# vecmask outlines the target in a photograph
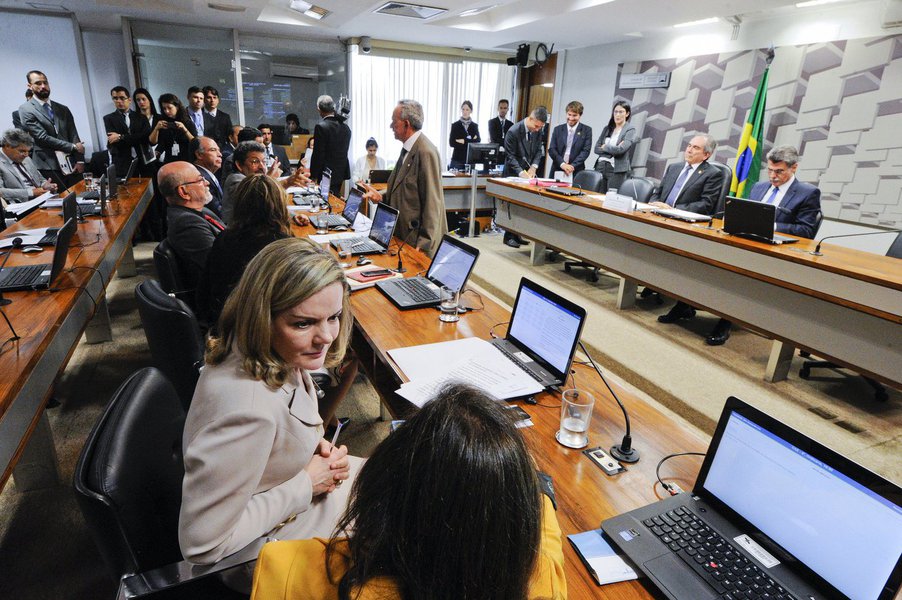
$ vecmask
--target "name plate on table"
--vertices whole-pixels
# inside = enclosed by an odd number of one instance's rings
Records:
[[[602,207],[624,213],[632,213],[634,210],[634,199],[629,196],[611,193],[606,194]]]

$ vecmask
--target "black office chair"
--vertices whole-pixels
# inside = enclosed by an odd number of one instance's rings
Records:
[[[830,361],[818,360],[806,360],[800,369],[799,374],[800,378],[808,380],[812,369],[838,369],[844,367]],[[888,400],[888,393],[883,385],[870,377],[862,376],[865,381],[873,388],[875,400],[882,402]],[[895,258],[902,259],[902,233],[896,235],[896,237],[886,253],[886,256]],[[817,222],[817,229],[819,229],[823,217],[820,212]],[[811,355],[808,353],[800,353],[804,358]]]
[[[587,192],[601,192],[604,182],[603,174],[598,171],[585,169],[573,175],[572,186],[579,188]]]
[[[157,280],[147,279],[135,287],[135,295],[141,320],[155,366],[163,372],[174,386],[185,410],[189,407],[199,375],[199,368],[203,365],[204,349],[204,341],[199,324],[193,312],[184,302],[166,293]]]
[[[153,252],[154,262],[161,286],[167,293],[174,294],[180,299],[193,308],[194,302],[195,290],[187,288],[184,268],[178,256],[165,237],[155,248]]]
[[[655,188],[658,184],[653,179],[646,177],[630,177],[624,181],[618,191],[619,194],[629,196],[638,202],[649,203]]]
[[[242,598],[246,597],[228,589],[211,575],[234,563],[196,567],[182,561],[177,535],[184,467],[182,458],[182,430],[185,422],[185,412],[173,387],[158,369],[145,368],[133,374],[118,389],[89,435],[78,461],[74,476],[75,497],[107,568],[116,580],[122,578],[123,586],[145,593],[124,593],[120,586],[120,599],[154,594],[154,598]],[[245,563],[256,558],[256,554],[238,556]],[[126,580],[132,580],[132,586],[124,586]],[[157,591],[170,591],[156,596]]]
[[[715,214],[722,215],[725,205],[725,198],[729,195],[732,182],[733,172],[731,168],[725,164],[714,161],[708,161],[709,165],[717,169],[723,173],[723,182],[718,201],[715,208]]]

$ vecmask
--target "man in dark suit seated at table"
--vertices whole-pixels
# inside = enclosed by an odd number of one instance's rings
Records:
[[[213,211],[221,220],[223,215],[222,209],[223,189],[215,174],[220,170],[222,163],[222,154],[214,139],[206,136],[197,136],[190,143],[191,154],[195,157],[194,163],[201,175],[207,180],[212,199],[206,207]]]
[[[141,141],[150,131],[150,124],[144,116],[130,109],[131,96],[127,88],[119,85],[111,89],[111,97],[115,106],[116,110],[103,117],[104,126],[107,137],[107,147],[112,160],[115,165],[117,177],[124,178],[134,157],[139,155]]]
[[[713,137],[707,134],[697,134],[690,140],[684,152],[684,162],[672,164],[666,170],[660,186],[655,190],[650,201],[652,205],[667,208],[675,208],[706,215],[713,215],[720,200],[724,177],[721,171],[709,165],[707,161],[712,155],[716,147],[716,142]],[[679,300],[667,313],[658,317],[660,323],[675,323],[680,320],[695,317],[695,308]]]
[[[554,177],[556,172],[563,171],[566,175],[571,176],[585,169],[585,163],[592,149],[592,129],[587,125],[580,123],[584,108],[581,102],[573,101],[566,106],[566,122],[555,127],[552,133],[548,151],[552,161],[550,177]]]
[[[498,102],[498,115],[494,118],[490,119],[488,125],[490,142],[498,144],[503,147],[506,134],[513,125],[513,122],[506,118],[509,108],[509,100],[503,99]]]
[[[0,195],[8,202],[24,202],[41,195],[48,191],[56,191],[57,185],[42,176],[29,155],[34,143],[33,137],[21,129],[10,129],[5,132],[0,140]]]
[[[536,177],[539,166],[544,156],[545,149],[543,141],[542,131],[548,119],[547,109],[542,105],[533,109],[529,116],[512,126],[506,134],[504,144],[506,150],[503,177],[513,177],[532,178]],[[514,233],[505,232],[503,241],[506,245],[516,248],[527,242]]]
[[[799,157],[797,149],[792,146],[777,146],[767,154],[769,182],[757,182],[750,191],[749,199],[776,205],[775,222],[775,231],[809,239],[813,239],[817,233],[819,216],[821,212],[820,201],[820,190],[815,186],[795,179]],[[705,340],[708,345],[723,345],[730,336],[732,324],[729,320],[722,318]]]
[[[186,290],[194,290],[206,264],[206,260],[216,236],[226,228],[223,222],[205,206],[212,200],[208,182],[191,163],[176,161],[162,166],[158,174],[158,181],[161,193],[168,203],[167,216],[167,239],[178,257],[184,270],[186,279],[184,283]]]

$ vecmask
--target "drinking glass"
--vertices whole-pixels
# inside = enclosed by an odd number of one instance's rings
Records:
[[[578,449],[588,445],[588,431],[594,405],[594,398],[591,393],[576,389],[569,389],[563,391],[560,422],[560,429],[555,435],[558,442],[567,447]]]
[[[445,322],[455,322],[459,321],[459,314],[458,310],[459,302],[459,290],[451,288],[446,286],[442,286],[440,292],[440,321]]]

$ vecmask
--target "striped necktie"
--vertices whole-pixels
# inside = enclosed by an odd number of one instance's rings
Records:
[[[773,191],[772,192],[765,202],[768,204],[774,204],[774,202],[779,191],[779,188],[775,187],[773,187]]]

